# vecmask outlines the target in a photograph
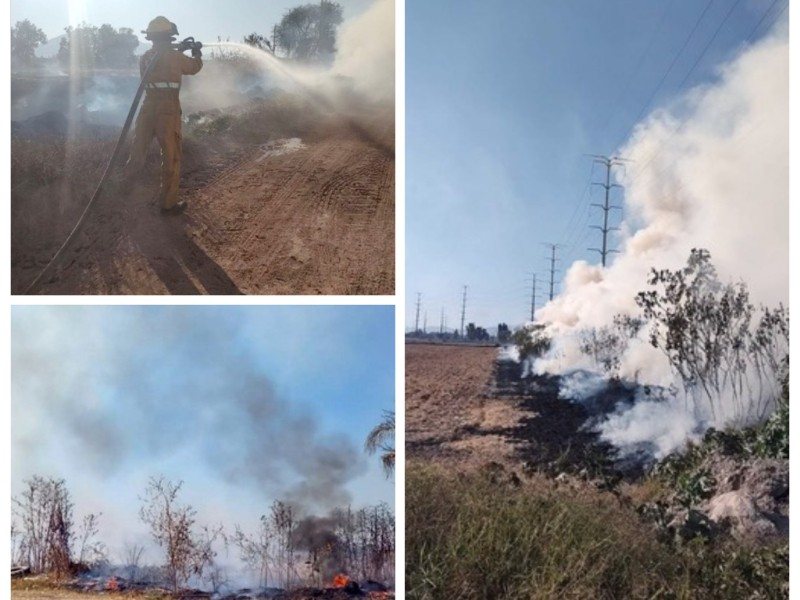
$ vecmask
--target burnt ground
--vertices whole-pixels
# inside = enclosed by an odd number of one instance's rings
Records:
[[[308,600],[312,599],[331,600],[349,600],[353,598],[372,598],[389,599],[394,598],[394,594],[390,592],[384,593],[352,594],[340,589],[303,588],[296,590],[288,591],[272,597],[278,600]],[[10,597],[14,600],[84,600],[88,597],[90,598],[94,595],[65,588],[53,587],[48,589],[12,589]],[[148,597],[159,598],[174,598],[178,600],[208,600],[212,594],[203,593],[195,595],[188,594],[168,595],[154,594]],[[96,595],[110,600],[142,597],[139,593],[113,592],[103,592]],[[232,598],[251,598],[247,595],[235,596]]]
[[[156,203],[160,160],[155,142],[144,173],[133,186],[118,178],[89,215],[86,225],[52,277],[41,286],[37,294],[394,294],[394,107],[364,106],[347,114],[284,95],[246,107],[234,115],[212,114],[193,127],[184,127],[184,155],[180,196],[188,201],[188,210],[181,216],[163,217]],[[98,137],[97,131],[77,140],[38,134],[12,139],[11,218],[11,293],[21,294],[47,263],[73,227],[100,178],[117,137]],[[302,143],[290,152],[268,152],[294,137]]]
[[[408,460],[444,463],[463,468],[480,468],[494,463],[508,469],[554,474],[587,470],[593,475],[614,472],[612,448],[599,440],[597,434],[584,426],[594,413],[608,409],[617,402],[616,394],[611,393],[603,407],[587,407],[558,398],[558,379],[549,375],[522,379],[522,366],[510,360],[498,360],[496,348],[482,348],[415,344],[406,346],[406,447]]]

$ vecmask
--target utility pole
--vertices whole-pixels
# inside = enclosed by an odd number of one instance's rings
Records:
[[[611,188],[617,187],[621,188],[622,186],[610,183],[610,173],[613,166],[624,164],[625,160],[619,157],[610,157],[599,155],[593,155],[595,163],[603,164],[606,168],[606,176],[605,183],[601,183],[593,182],[592,185],[597,185],[601,186],[605,189],[604,200],[604,204],[592,203],[591,206],[600,207],[603,212],[603,226],[590,226],[595,229],[599,229],[602,233],[602,246],[600,249],[596,248],[589,248],[590,251],[595,251],[601,254],[601,265],[605,267],[607,263],[607,254],[619,251],[612,249],[608,249],[607,240],[609,231],[619,230],[619,227],[608,227],[608,218],[610,210],[615,209],[621,210],[621,207],[610,204],[610,192]]]
[[[550,280],[549,295],[549,299],[552,300],[554,296],[554,291],[555,273],[559,270],[555,269],[556,257],[556,249],[562,246],[558,244],[549,243],[544,244],[551,249],[551,254],[548,258],[550,265]]]
[[[417,296],[416,310],[415,325],[415,330],[414,328],[415,333],[419,332],[419,319],[420,313],[421,297],[421,293],[418,293]]]
[[[533,277],[532,289],[531,306],[531,316],[530,318],[533,322],[535,318],[535,313],[536,291],[536,275],[534,272]]]
[[[467,286],[465,285],[463,289],[462,309],[461,314],[461,325],[460,334],[463,339],[464,332],[465,312],[467,296]]]

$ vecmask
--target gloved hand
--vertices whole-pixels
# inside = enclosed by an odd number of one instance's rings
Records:
[[[196,47],[195,46],[192,50],[192,56],[199,59],[202,58],[202,52],[200,48]]]

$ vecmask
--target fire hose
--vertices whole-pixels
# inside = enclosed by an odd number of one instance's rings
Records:
[[[165,50],[159,50],[149,64],[142,75],[141,79],[123,127],[111,157],[94,192],[75,225],[65,240],[48,263],[23,293],[26,295],[34,293],[39,286],[52,271],[66,251],[77,237],[85,222],[87,216],[101,195],[108,178],[117,162],[122,151],[123,143],[131,126],[132,122],[137,110],[145,87],[145,83]],[[201,42],[195,42],[194,38],[190,37],[172,46],[179,51],[203,47]]]

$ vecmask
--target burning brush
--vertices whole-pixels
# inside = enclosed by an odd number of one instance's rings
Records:
[[[363,596],[376,600],[389,600],[395,597],[393,592],[388,591],[386,586],[375,581],[367,580],[361,585],[350,577],[344,574],[338,574],[333,577],[332,584],[332,589],[340,589],[349,594]]]

